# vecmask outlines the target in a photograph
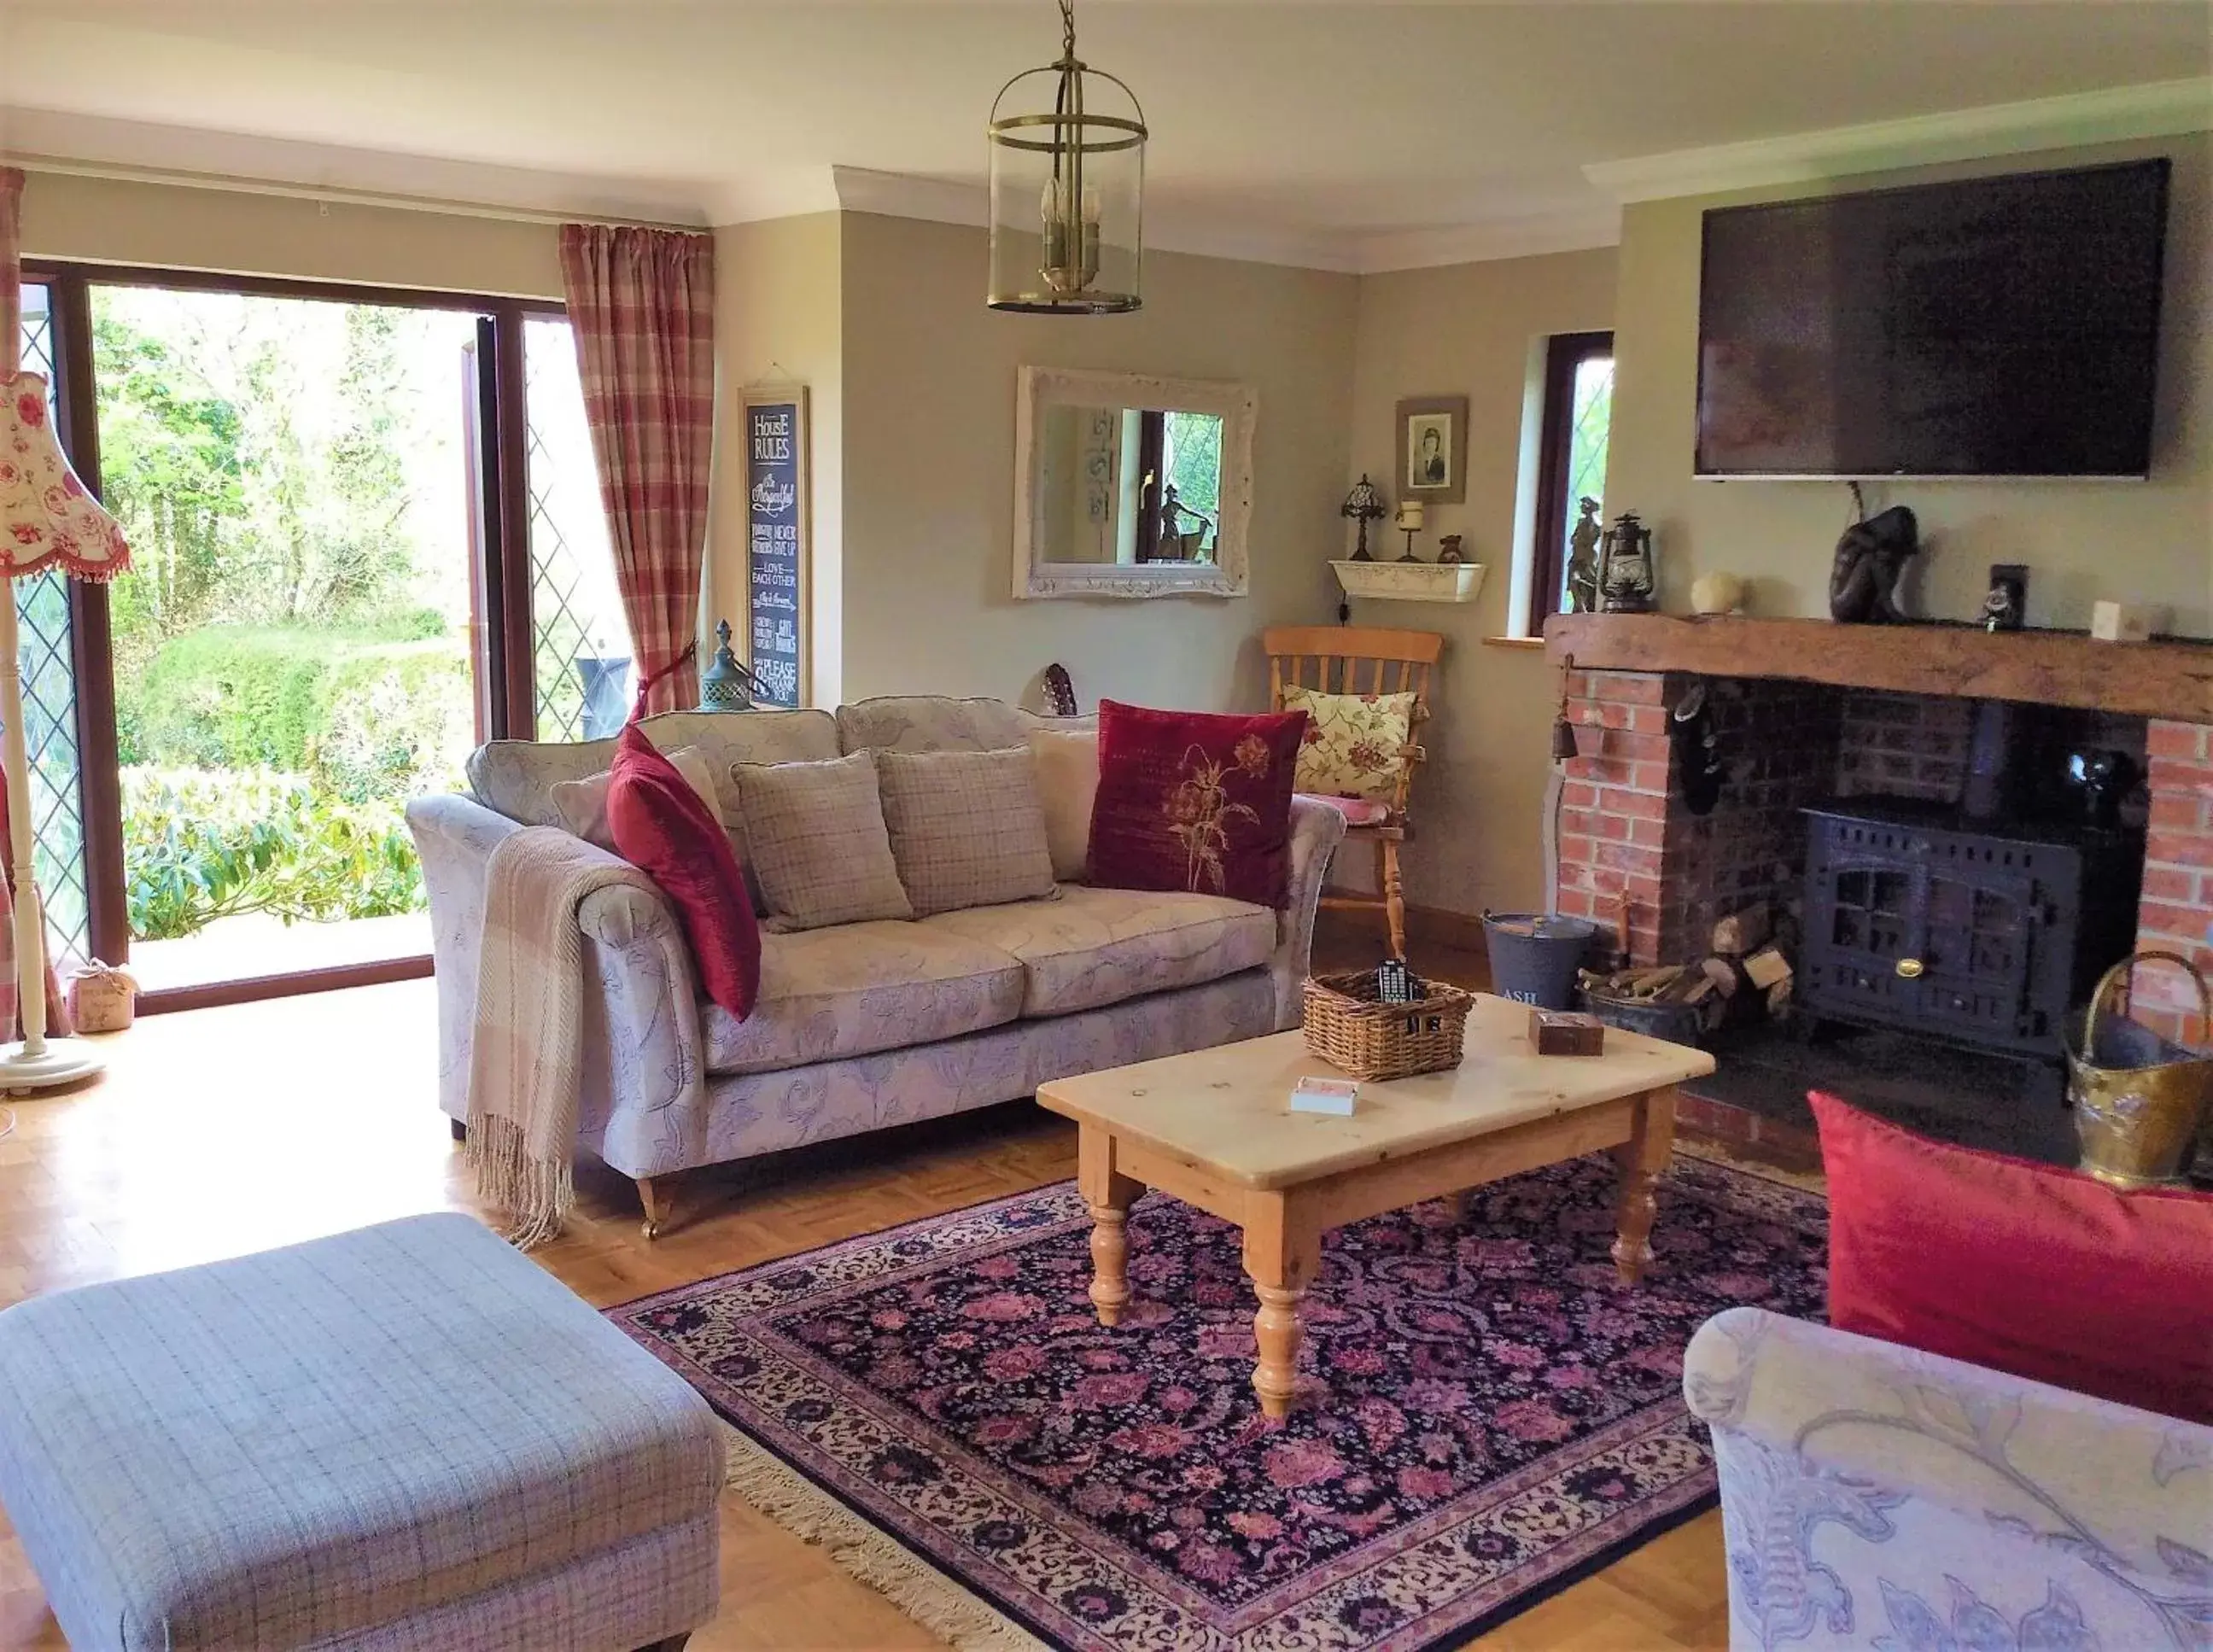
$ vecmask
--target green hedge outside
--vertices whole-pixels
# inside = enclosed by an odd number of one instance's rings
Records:
[[[139,684],[119,686],[119,735],[124,764],[214,770],[269,769],[305,776],[344,801],[394,800],[456,782],[455,760],[472,740],[474,711],[466,643],[460,637],[294,628],[209,626],[169,641],[155,653]]]

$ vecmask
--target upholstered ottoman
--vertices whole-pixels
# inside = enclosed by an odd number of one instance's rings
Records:
[[[37,1297],[0,1313],[0,1497],[75,1652],[107,1649],[436,1649],[438,1652],[624,1652],[680,1640],[713,1612],[717,1599],[717,1495],[724,1466],[713,1415],[698,1394],[535,1265],[466,1216],[410,1218],[255,1256]]]

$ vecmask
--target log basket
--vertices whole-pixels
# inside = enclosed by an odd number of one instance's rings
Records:
[[[2186,1167],[2213,1098],[2213,1057],[2175,1044],[2129,1016],[2106,1015],[2106,1001],[2138,966],[2156,962],[2171,964],[2187,972],[2198,989],[2201,1040],[2213,1036],[2213,994],[2203,972],[2188,960],[2173,953],[2145,951],[2120,960],[2102,976],[2084,1014],[2081,1042],[2068,1046],[2069,1098],[2074,1108],[2082,1169],[2109,1185],[2125,1189],[2186,1185]]]

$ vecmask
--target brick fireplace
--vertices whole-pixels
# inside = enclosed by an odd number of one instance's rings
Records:
[[[1955,628],[1848,628],[1808,621],[1683,621],[1655,616],[1583,616],[1555,621],[1548,636],[1554,658],[1575,662],[1566,679],[1567,715],[1577,730],[1578,756],[1568,764],[1561,824],[1558,910],[1613,925],[1625,900],[1630,954],[1638,964],[1696,960],[1717,917],[1759,899],[1794,917],[1800,909],[1807,851],[1806,807],[1828,800],[1884,797],[1956,805],[1966,786],[1977,701],[2002,700],[2020,708],[2006,741],[2015,768],[2049,799],[2067,751],[2090,747],[2124,752],[2145,774],[2130,821],[2145,832],[2135,944],[2178,952],[2213,972],[2213,649],[2176,643],[2109,645],[2049,634],[1992,635]],[[1712,812],[1696,815],[1686,803],[1668,712],[1702,682],[1726,776]],[[2141,972],[2135,1012],[2174,1036],[2193,997],[2177,971]]]

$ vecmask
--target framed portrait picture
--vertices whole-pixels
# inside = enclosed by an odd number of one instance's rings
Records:
[[[1464,397],[1408,398],[1397,403],[1397,455],[1400,497],[1440,503],[1461,503],[1466,494],[1465,466],[1468,399]]]

